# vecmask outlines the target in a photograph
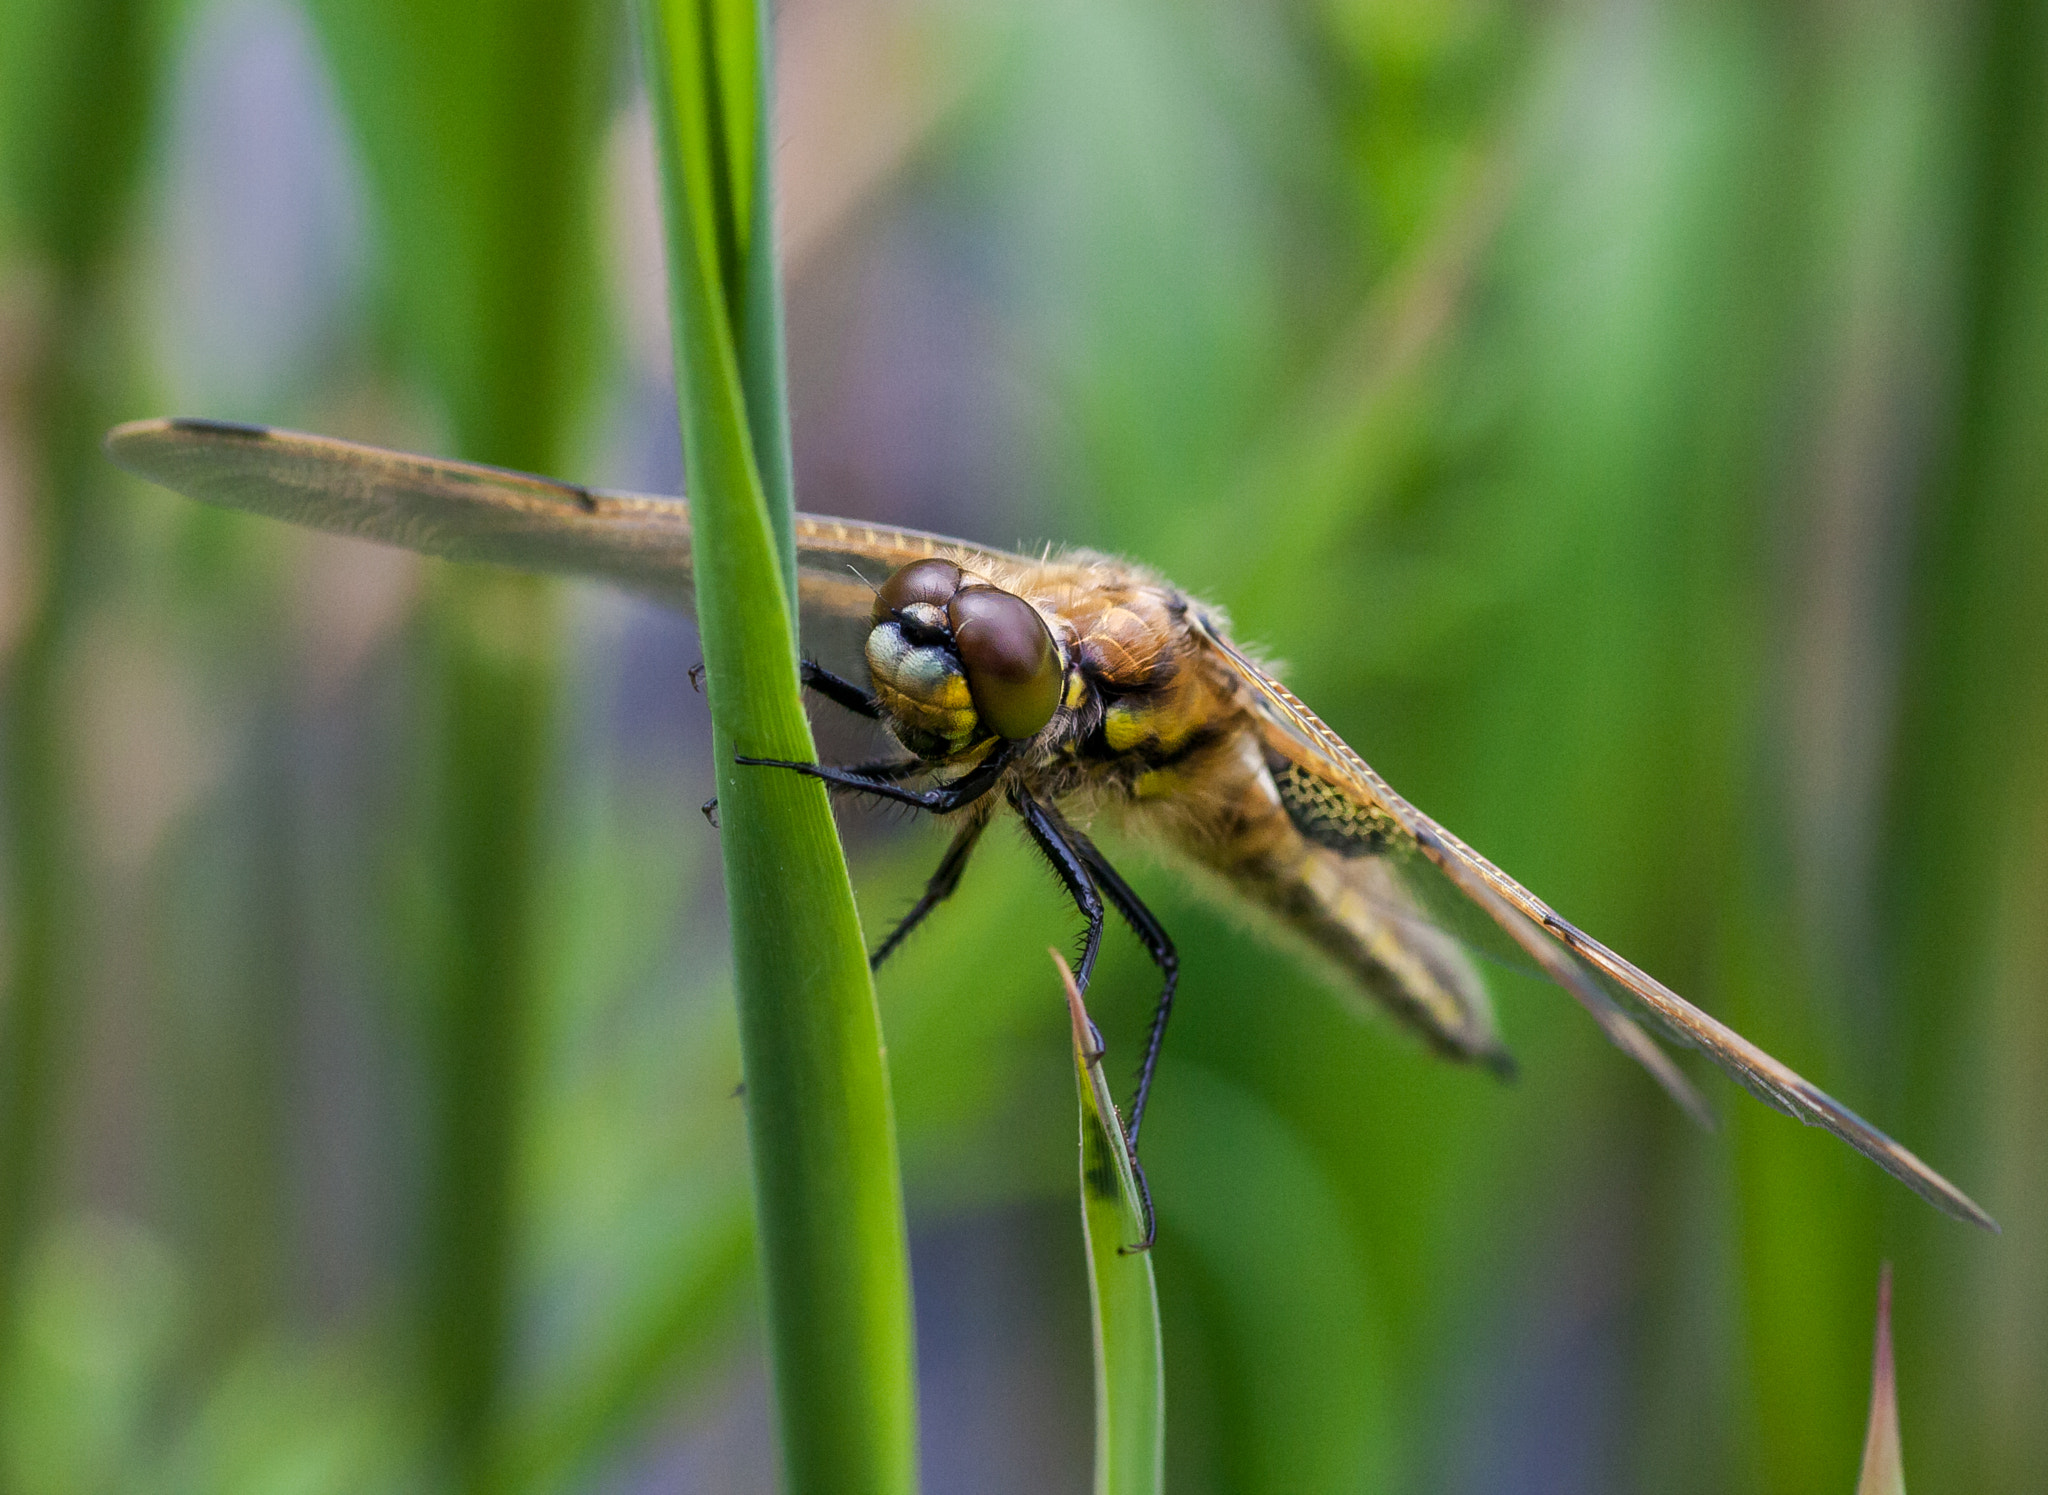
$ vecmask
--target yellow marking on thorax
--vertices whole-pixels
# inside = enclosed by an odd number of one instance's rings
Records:
[[[1180,765],[1145,771],[1133,781],[1130,792],[1134,799],[1144,800],[1174,799],[1187,791],[1190,780]]]
[[[1114,751],[1125,752],[1150,746],[1164,752],[1176,750],[1202,723],[1185,692],[1175,691],[1161,697],[1113,702],[1105,712],[1103,727],[1104,738]]]

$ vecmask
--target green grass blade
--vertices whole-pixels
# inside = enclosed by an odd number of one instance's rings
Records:
[[[752,179],[757,185],[748,198],[749,231],[742,270],[745,294],[735,309],[734,325],[741,387],[745,395],[750,437],[794,626],[797,594],[793,518],[795,508],[793,462],[786,385],[784,326],[773,225],[774,201],[769,190],[771,137],[766,127],[752,130]],[[772,52],[766,6],[755,11],[754,92],[762,102],[758,117],[766,120],[766,101],[773,99]]]
[[[1080,1105],[1080,1173],[1083,1231],[1088,1254],[1095,1359],[1096,1427],[1095,1490],[1098,1495],[1148,1495],[1163,1489],[1164,1379],[1156,1286],[1150,1250],[1130,1250],[1145,1234],[1145,1215],[1117,1110],[1101,1067],[1101,1050],[1072,974],[1056,950],[1052,955],[1065,987],[1071,1019]]]
[[[822,785],[789,773],[734,766],[734,753],[795,761],[816,757],[797,684],[786,463],[766,462],[780,492],[765,486],[758,444],[779,440],[786,418],[755,415],[764,401],[781,403],[780,356],[757,347],[778,325],[770,247],[762,25],[753,5],[729,0],[643,0],[638,13],[662,171],[680,410],[696,544],[698,610],[713,722],[761,1260],[785,1479],[791,1491],[907,1491],[915,1486],[915,1404],[906,1226],[879,1020],[849,881]]]

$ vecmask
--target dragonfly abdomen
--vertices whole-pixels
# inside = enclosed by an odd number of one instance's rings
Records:
[[[1355,826],[1348,853],[1333,846],[1335,828],[1313,818],[1305,826],[1273,776],[1255,739],[1248,733],[1239,738],[1236,753],[1218,753],[1202,788],[1216,813],[1177,819],[1168,833],[1181,849],[1338,968],[1350,986],[1395,1015],[1446,1056],[1504,1069],[1512,1066],[1499,1038],[1485,987],[1469,956],[1453,938],[1428,921],[1401,885],[1368,828]]]

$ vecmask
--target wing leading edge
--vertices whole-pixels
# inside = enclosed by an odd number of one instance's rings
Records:
[[[1327,779],[1394,820],[1422,856],[1506,931],[1549,977],[1581,1001],[1617,1045],[1637,1059],[1695,1116],[1705,1118],[1704,1107],[1670,1060],[1616,1003],[1615,995],[1674,1042],[1700,1051],[1760,1099],[1806,1124],[1822,1127],[1855,1148],[1945,1213],[1997,1233],[1998,1225],[1979,1205],[1918,1157],[1767,1053],[1566,921],[1540,899],[1401,797],[1310,709],[1198,614],[1190,614],[1196,629],[1251,689],[1280,750],[1309,755]],[[1587,966],[1606,980],[1605,986],[1593,979]]]
[[[110,457],[129,471],[194,499],[334,533],[392,544],[441,558],[605,581],[685,607],[692,606],[690,517],[686,501],[594,489],[479,464],[417,456],[327,437],[209,420],[159,419],[125,423],[106,437]],[[802,605],[844,617],[865,617],[872,605],[873,589],[902,563],[932,555],[1018,564],[1018,558],[918,531],[799,514],[796,527]]]

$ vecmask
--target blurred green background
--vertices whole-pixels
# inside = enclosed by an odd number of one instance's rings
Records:
[[[2039,1489],[2048,1408],[2048,9],[2026,0],[1746,4],[1348,0],[784,0],[777,126],[800,504],[1012,545],[1053,539],[1127,551],[1211,599],[1392,782],[1583,924],[1895,1133],[2002,1219],[1997,1241],[1943,1219],[1841,1146],[1711,1081],[1728,1125],[1701,1136],[1557,993],[1510,972],[1494,986],[1524,1077],[1512,1088],[1436,1063],[1119,846],[1181,945],[1187,975],[1147,1134],[1166,1325],[1170,1479],[1176,1492],[1847,1492],[1859,1452],[1878,1261],[1896,1260],[1902,1420],[1914,1492]],[[0,645],[5,665],[0,1020],[0,1478],[6,1492],[770,1489],[774,1480],[752,1285],[742,1129],[690,624],[614,593],[473,573],[203,510],[120,478],[96,447],[113,420],[173,411],[278,423],[660,492],[679,484],[651,151],[621,8],[556,0],[0,0]],[[995,837],[951,906],[880,977],[913,1214],[928,1491],[1082,1490],[1089,1471],[1088,1345],[1064,1011],[1043,952],[1073,920],[1014,837]],[[944,842],[941,828],[852,809],[843,816],[871,932],[904,908]],[[1118,933],[1091,998],[1114,1052],[1134,1057],[1153,983]]]

